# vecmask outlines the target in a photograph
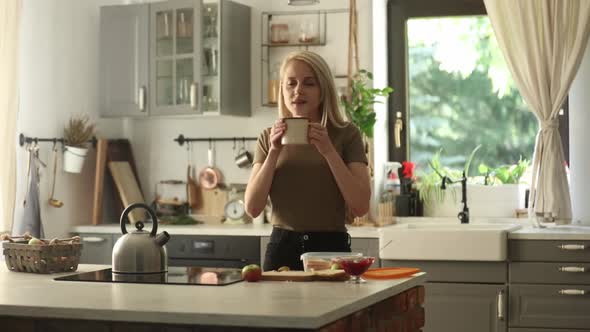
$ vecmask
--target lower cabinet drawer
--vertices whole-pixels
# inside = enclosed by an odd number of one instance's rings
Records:
[[[590,262],[590,241],[556,240],[509,240],[508,245],[508,255],[510,261],[547,262]]]
[[[81,238],[81,242],[83,245],[80,259],[80,263],[87,264],[112,264],[113,234],[93,233],[85,233],[83,234],[79,234]]]
[[[559,328],[566,329],[570,328],[585,329],[590,329],[590,286],[586,285],[509,285],[509,325],[511,328],[516,327],[539,328]]]
[[[535,263],[531,262],[521,263],[509,263],[509,279],[510,283],[526,283],[549,284],[571,284],[590,285],[590,263]]]

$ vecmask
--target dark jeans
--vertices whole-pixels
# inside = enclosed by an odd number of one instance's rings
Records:
[[[266,250],[263,271],[275,270],[283,266],[287,266],[292,270],[303,270],[303,264],[300,257],[303,253],[310,252],[350,252],[351,238],[347,232],[295,232],[283,229],[277,227],[273,227],[269,243]]]

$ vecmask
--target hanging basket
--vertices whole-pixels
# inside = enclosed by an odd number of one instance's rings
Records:
[[[77,147],[65,146],[64,148],[63,169],[65,172],[74,173],[80,173],[83,167],[84,161],[86,156],[88,152],[88,148],[81,148]]]

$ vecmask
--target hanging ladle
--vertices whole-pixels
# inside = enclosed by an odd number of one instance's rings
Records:
[[[54,198],[55,185],[56,183],[57,165],[58,151],[56,142],[54,140],[53,149],[53,180],[51,194],[49,200],[49,204],[52,206],[57,208],[61,208],[64,204],[63,202],[59,200]]]

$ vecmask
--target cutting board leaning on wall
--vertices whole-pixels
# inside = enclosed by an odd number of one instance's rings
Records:
[[[116,162],[109,162],[108,166],[124,206],[128,206],[134,203],[145,203],[145,201],[130,165],[130,163],[125,161],[118,161]],[[145,211],[138,209],[134,209],[129,215],[129,222],[134,223],[140,220],[145,220]]]

